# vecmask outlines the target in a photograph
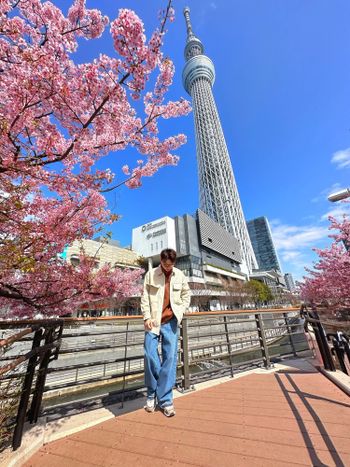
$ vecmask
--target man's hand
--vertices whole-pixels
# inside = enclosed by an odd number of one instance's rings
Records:
[[[151,330],[153,326],[152,324],[152,320],[151,319],[148,319],[144,320],[144,327],[145,331],[149,331]]]

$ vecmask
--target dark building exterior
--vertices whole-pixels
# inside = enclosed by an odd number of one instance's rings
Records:
[[[274,246],[270,228],[268,221],[266,217],[260,217],[249,221],[248,220],[247,225],[250,238],[258,264],[259,270],[268,271],[273,270],[281,272],[281,268],[277,254]]]
[[[241,266],[242,260],[240,246],[236,238],[208,216],[202,210],[197,210],[195,217],[188,214],[174,217],[175,223],[176,249],[178,254],[177,265],[193,282],[202,281],[207,282],[207,278],[216,273],[241,280],[245,279],[244,275],[241,271]]]

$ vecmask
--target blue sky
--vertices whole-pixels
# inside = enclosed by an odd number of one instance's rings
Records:
[[[216,71],[216,80],[213,90],[229,150],[246,220],[263,215],[269,219],[274,239],[284,272],[292,272],[297,280],[304,274],[304,266],[311,265],[316,256],[310,249],[327,245],[328,224],[327,214],[345,209],[342,205],[329,203],[326,196],[331,192],[350,186],[350,37],[348,27],[350,4],[349,0],[175,0],[176,20],[170,25],[165,40],[164,53],[172,58],[177,68],[174,83],[169,94],[170,100],[188,96],[182,86],[181,75],[184,63],[183,52],[186,34],[182,10],[185,5],[190,6],[193,31],[203,42],[206,54],[213,60]],[[187,117],[166,122],[161,126],[163,136],[181,132],[187,135],[188,143],[177,152],[181,159],[177,167],[164,168],[151,178],[145,178],[141,189],[133,190],[122,187],[110,194],[108,198],[111,209],[123,217],[112,228],[113,236],[124,245],[130,244],[132,228],[165,215],[172,216],[195,212],[198,206],[198,188],[193,121],[193,114]],[[143,19],[148,37],[157,23],[157,13],[167,2],[159,0],[97,0],[87,0],[87,7],[98,7],[113,20],[119,8],[132,8]],[[79,62],[91,60],[101,52],[114,54],[108,28],[101,39],[82,43],[79,52],[72,57]],[[116,180],[122,180],[121,166],[126,163],[132,167],[138,157],[132,150],[110,154],[103,164],[110,167],[117,175]],[[56,4],[66,11],[71,2],[67,0],[55,0]]]

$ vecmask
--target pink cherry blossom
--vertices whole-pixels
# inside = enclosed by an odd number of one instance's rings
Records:
[[[65,246],[76,240],[91,238],[118,219],[118,215],[109,211],[103,192],[113,189],[114,169],[121,151],[129,147],[135,148],[141,155],[121,166],[126,185],[132,188],[141,186],[143,177],[151,176],[164,166],[177,164],[178,158],[174,152],[187,141],[184,135],[159,137],[158,120],[187,115],[191,110],[188,101],[166,102],[166,93],[172,82],[175,70],[171,59],[163,57],[162,50],[166,23],[173,14],[169,0],[160,20],[160,26],[147,38],[143,22],[132,10],[121,9],[117,18],[110,22],[100,11],[86,8],[85,0],[75,0],[66,15],[50,1],[34,0],[0,1],[0,64],[2,84],[0,88],[0,216],[2,228],[0,239],[0,307],[10,314],[30,316],[38,312],[48,315],[66,313],[85,301],[110,296],[129,296],[137,291],[141,272],[115,269],[105,265],[99,272],[94,270],[94,260],[82,254],[80,265],[76,268],[59,258]],[[94,40],[100,36],[110,23],[110,32],[117,56],[112,58],[103,53],[90,63],[74,63],[74,53],[79,46],[78,39]],[[112,152],[109,169],[97,170],[95,163]],[[143,111],[136,110],[134,103],[135,98],[144,103]],[[153,89],[147,89],[151,74],[155,75]]]
[[[328,236],[333,239],[332,245],[328,248],[321,250],[316,248],[315,250],[319,257],[319,261],[315,264],[312,270],[308,269],[309,276],[303,278],[304,280],[301,286],[301,295],[306,300],[312,300],[317,302],[326,301],[331,305],[336,306],[350,306],[350,219],[345,213],[340,221],[333,217],[329,217],[331,224],[329,229],[336,232]]]

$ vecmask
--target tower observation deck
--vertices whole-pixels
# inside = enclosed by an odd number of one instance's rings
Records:
[[[249,236],[235,180],[231,162],[212,90],[215,79],[215,70],[213,62],[204,54],[204,48],[202,42],[193,34],[190,18],[190,11],[188,7],[184,9],[187,31],[187,39],[184,53],[186,62],[182,74],[184,88],[191,95],[194,116],[197,159],[199,178],[200,202],[200,209],[229,232],[236,237],[240,244],[243,260],[242,265],[242,272],[251,273],[253,268],[258,268],[257,263]]]

